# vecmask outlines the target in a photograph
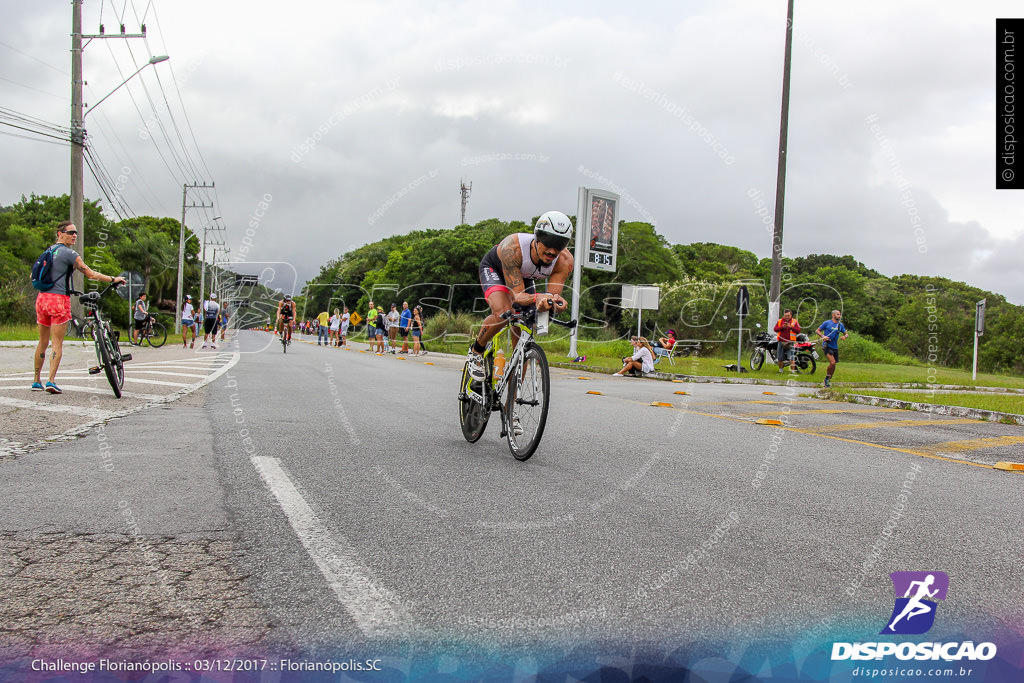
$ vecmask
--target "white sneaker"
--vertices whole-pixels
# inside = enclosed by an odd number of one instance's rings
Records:
[[[211,344],[211,346],[213,349],[217,349],[216,344]]]
[[[470,348],[467,357],[467,366],[469,374],[474,381],[482,383],[486,378],[483,357]]]
[[[206,343],[204,343],[202,347],[204,349],[208,347],[208,344]]]

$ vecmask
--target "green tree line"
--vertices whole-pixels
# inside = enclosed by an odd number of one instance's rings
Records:
[[[85,236],[83,260],[91,269],[114,275],[127,271],[140,272],[146,280],[145,289],[150,298],[168,312],[172,312],[177,287],[180,222],[174,219],[143,216],[117,221],[110,220],[103,213],[98,201],[86,201],[84,207]],[[34,194],[10,206],[0,207],[0,323],[34,321],[35,292],[30,283],[31,267],[38,256],[55,241],[55,228],[70,212],[69,196],[38,196]],[[200,246],[191,231],[186,228],[184,283],[187,291],[197,291],[200,279],[198,252]],[[108,300],[109,313],[117,324],[127,324],[129,303],[113,297]]]
[[[924,364],[968,368],[972,359],[972,335],[976,301],[987,298],[986,332],[981,341],[978,366],[989,372],[1024,372],[1024,360],[1016,350],[1024,338],[1024,308],[1007,302],[1004,296],[941,277],[910,275],[887,277],[847,255],[815,254],[782,260],[782,308],[791,308],[810,332],[836,309],[842,310],[844,323],[852,331],[894,353],[914,358]],[[647,222],[621,222],[618,241],[616,273],[583,269],[580,325],[585,334],[616,335],[637,327],[636,312],[622,308],[621,285],[658,285],[661,290],[659,310],[642,313],[643,332],[652,338],[674,328],[679,338],[736,344],[736,296],[741,284],[748,287],[751,304],[744,331],[767,318],[771,260],[732,246],[706,242],[670,244]],[[302,291],[309,316],[344,305],[362,313],[371,299],[386,306],[406,300],[424,305],[427,314],[468,312],[482,314],[487,310],[478,283],[478,265],[485,252],[511,232],[529,232],[537,217],[525,222],[490,219],[449,229],[419,230],[361,246],[324,264]]]

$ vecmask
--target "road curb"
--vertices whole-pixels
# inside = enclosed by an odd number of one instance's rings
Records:
[[[1024,426],[1024,415],[958,406],[943,405],[848,393],[842,392],[842,396],[844,400],[855,403],[881,407],[887,407],[957,417],[961,417],[993,422],[1008,421],[1018,425]],[[838,392],[819,391],[816,395],[820,398],[834,398]]]

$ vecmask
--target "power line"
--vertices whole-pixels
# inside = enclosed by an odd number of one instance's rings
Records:
[[[0,41],[0,45],[5,47],[45,66],[65,76],[71,75],[66,71],[50,64],[19,49],[3,41]]]
[[[0,76],[0,80],[5,81],[14,85],[21,87],[53,97],[64,99],[64,96],[57,95],[53,93],[21,83]]]
[[[198,157],[206,173],[206,177],[212,177],[212,174],[203,157],[189,118],[187,113],[174,70],[173,65],[169,64],[173,82],[184,117]],[[153,0],[149,0],[147,7],[147,13],[150,6],[153,6],[154,21],[157,27],[163,47],[163,53],[167,52],[166,42],[163,38],[162,25],[159,20],[155,5],[153,5]]]
[[[36,142],[63,146],[67,146],[70,144],[67,140],[59,141],[43,140],[25,135],[15,134],[17,133],[11,133],[4,131],[0,131],[0,135],[2,135],[30,140]]]

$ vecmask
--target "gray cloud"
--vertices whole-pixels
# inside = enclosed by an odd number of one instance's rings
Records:
[[[306,279],[330,258],[368,241],[418,228],[452,226],[459,218],[458,179],[474,182],[466,219],[527,219],[553,207],[574,213],[581,166],[615,182],[630,198],[623,219],[655,218],[659,231],[673,242],[718,241],[769,255],[770,239],[747,194],[753,188],[774,199],[785,6],[742,0],[720,3],[651,3],[638,10],[610,3],[552,6],[533,1],[487,5],[425,5],[409,2],[339,4],[308,1],[290,6],[256,1],[247,10],[190,1],[156,5],[160,22],[151,23],[150,49],[168,53],[211,179],[189,177],[138,133],[155,116],[140,83],[144,80],[159,107],[161,98],[150,68],[89,117],[90,133],[105,166],[133,168],[125,196],[135,212],[180,216],[181,182],[214,180],[229,239],[235,249],[261,196],[273,195],[249,260],[289,260]],[[884,273],[940,274],[992,289],[1024,304],[1024,281],[1008,254],[1021,252],[1014,194],[992,190],[992,29],[995,17],[1014,14],[1007,1],[975,6],[914,1],[895,7],[877,0],[853,7],[797,3],[786,220],[786,254],[847,253]],[[23,86],[5,83],[5,106],[58,123],[68,116],[68,76],[0,45],[0,75]],[[0,135],[4,157],[19,160],[0,169],[0,203],[11,203],[24,193],[66,193],[68,152],[62,148]],[[66,70],[70,13],[65,6],[5,8],[11,46]],[[87,48],[87,78],[96,98],[119,81],[115,61],[131,73],[124,47],[94,44]],[[900,195],[910,190],[928,248],[919,252],[911,217]],[[172,113],[188,141],[187,127],[167,71],[160,70]],[[865,118],[873,113],[888,144],[884,146]],[[189,212],[190,226],[213,216]],[[132,46],[144,61],[144,44]]]

